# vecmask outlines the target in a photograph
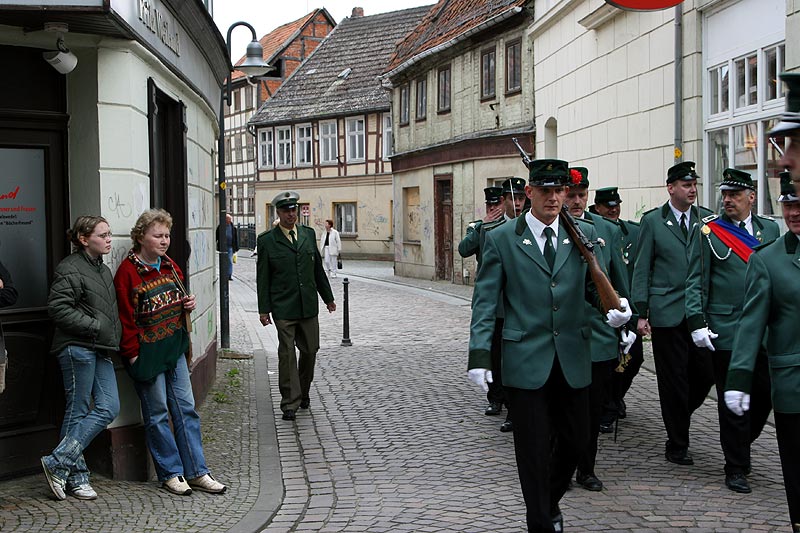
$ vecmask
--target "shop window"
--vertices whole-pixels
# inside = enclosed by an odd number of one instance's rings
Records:
[[[780,45],[768,48],[764,52],[766,75],[766,83],[765,100],[770,101],[780,98],[784,96],[784,90],[783,85],[778,78],[778,75],[785,70],[785,46],[781,43]]]

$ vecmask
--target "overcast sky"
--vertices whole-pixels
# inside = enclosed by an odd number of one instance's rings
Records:
[[[363,7],[365,16],[419,6],[436,4],[436,0],[268,0],[214,0],[214,18],[224,38],[230,25],[238,21],[245,21],[253,26],[259,38],[284,24],[298,19],[317,8],[325,7],[336,23],[351,15],[353,7]],[[232,57],[234,62],[244,55],[247,43],[251,40],[250,33],[246,27],[239,27],[232,32]]]

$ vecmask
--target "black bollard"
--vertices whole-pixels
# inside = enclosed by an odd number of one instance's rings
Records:
[[[348,293],[349,280],[345,277],[343,281],[343,337],[341,342],[341,346],[352,346],[352,343],[350,339],[349,326],[349,291]]]

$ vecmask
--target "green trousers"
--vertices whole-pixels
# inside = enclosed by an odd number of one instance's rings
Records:
[[[296,320],[286,320],[278,319],[274,320],[278,335],[278,359],[279,363],[278,372],[279,388],[281,395],[281,402],[280,406],[282,411],[297,410],[302,400],[308,400],[310,386],[313,379],[316,356],[319,346],[319,333],[318,316]],[[294,348],[299,351],[299,359]]]

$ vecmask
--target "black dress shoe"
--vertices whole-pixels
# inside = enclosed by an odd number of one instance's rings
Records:
[[[497,402],[491,402],[485,410],[484,414],[488,416],[492,416],[499,415],[502,410],[502,404]]]
[[[310,405],[310,401],[309,399],[306,399],[302,400],[299,406],[302,409],[308,409]]]
[[[626,404],[624,400],[620,400],[620,403],[618,407],[618,417],[621,419],[625,419],[627,415],[627,413]]]
[[[747,494],[751,493],[752,491],[747,480],[747,479],[743,473],[734,473],[732,474],[727,474],[725,479],[725,483],[728,488],[733,491],[738,493]]]
[[[685,450],[681,450],[673,451],[667,450],[665,453],[665,458],[670,462],[681,465],[693,465],[694,461],[688,451],[684,449]]]
[[[296,419],[295,411],[290,409],[284,411],[282,416],[282,420],[293,421]]]
[[[614,423],[613,421],[611,422],[604,422],[600,423],[599,428],[600,433],[613,433],[614,431]]]
[[[513,423],[512,421],[507,419],[501,424],[500,429],[501,432],[512,432],[513,430]]]
[[[583,474],[578,472],[576,476],[576,482],[585,489],[591,491],[601,491],[603,487],[603,483],[592,473],[588,474]]]

